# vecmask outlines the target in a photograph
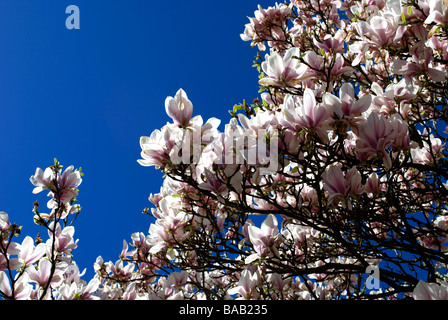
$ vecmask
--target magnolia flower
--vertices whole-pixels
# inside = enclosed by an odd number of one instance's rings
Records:
[[[285,38],[284,27],[286,19],[290,14],[293,5],[276,4],[276,6],[265,9],[259,5],[258,10],[254,12],[255,18],[249,18],[250,23],[245,25],[244,33],[240,35],[241,39],[244,41],[251,41],[251,46],[257,45],[259,50],[266,51],[265,40],[268,40],[270,45],[274,45],[276,40],[284,40]]]
[[[66,226],[63,230],[58,222],[57,224],[54,233],[55,236],[54,249],[56,252],[69,254],[71,250],[76,249],[78,240],[75,241],[73,237],[75,230],[73,226]],[[51,248],[53,243],[53,235],[54,221],[49,224],[48,234],[50,238],[47,240],[47,244],[48,248]]]
[[[355,26],[357,30],[362,39],[375,46],[382,47],[393,43],[398,27],[397,23],[393,19],[389,19],[385,17],[376,15],[371,18],[369,22],[361,21]]]
[[[46,248],[44,243],[41,243],[36,246],[34,246],[34,241],[30,236],[26,236],[22,243],[20,247],[20,251],[18,255],[19,260],[23,265],[24,269],[40,259],[45,253]]]
[[[279,120],[282,125],[290,128],[297,132],[301,131],[302,128],[313,129],[323,138],[325,137],[325,121],[330,117],[326,109],[323,105],[317,104],[312,89],[306,88],[304,92],[302,101],[296,101],[292,96],[288,95],[285,99],[284,106],[282,112],[283,117]]]
[[[46,168],[44,172],[39,168],[36,169],[35,175],[30,178],[31,183],[36,186],[33,190],[33,193],[38,193],[45,189],[49,189],[50,193],[49,195],[59,202],[63,203],[67,203],[78,194],[77,187],[82,183],[81,173],[76,169],[73,173],[74,166],[68,166],[61,175],[58,171],[57,175],[51,168]]]
[[[180,287],[186,284],[188,280],[188,272],[184,271],[180,271],[182,272],[174,272],[169,275],[164,285],[166,287]]]
[[[442,230],[447,231],[448,231],[448,216],[438,216],[434,222],[434,225]]]
[[[442,282],[441,284],[433,283],[427,283],[421,280],[420,280],[415,288],[414,287],[413,296],[415,300],[448,300],[448,282]]]
[[[325,35],[323,39],[321,39],[321,42],[317,41],[314,37],[313,39],[313,43],[319,48],[325,51],[326,52],[333,52],[344,53],[345,49],[344,48],[344,33],[342,29],[339,29],[334,36],[329,34]]]
[[[53,178],[53,170],[50,168],[46,168],[43,172],[41,168],[37,168],[33,177],[32,175],[30,179],[31,183],[36,187],[32,190],[34,194],[38,193],[45,189],[47,189],[49,185]]]
[[[57,268],[55,269],[51,279],[50,279],[52,264],[49,260],[45,259],[41,259],[38,264],[37,268],[33,267],[27,268],[27,272],[30,278],[30,281],[36,283],[40,286],[43,287],[47,285],[50,280],[50,285],[56,285],[62,281],[62,276],[64,272],[63,270]]]
[[[256,288],[260,281],[260,276],[259,278],[258,272],[252,272],[246,269],[241,273],[237,287],[228,290],[229,295],[239,294],[242,296],[235,300],[240,300],[244,299],[245,300],[256,299],[258,295],[254,292]]]
[[[415,89],[412,84],[404,78],[399,82],[388,85],[384,90],[379,84],[375,82],[371,84],[371,89],[375,94],[372,100],[372,104],[379,113],[392,114],[396,112],[399,106],[396,101],[397,98],[401,102],[405,102],[411,100],[415,97]],[[403,117],[407,117],[407,114],[402,112]]]
[[[210,170],[206,169],[205,168],[204,174],[205,172],[205,179],[203,183],[200,183],[198,187],[201,189],[208,190],[219,196],[221,198],[227,195],[229,190],[227,186],[217,178],[215,174],[213,174]]]
[[[193,110],[193,106],[188,98],[186,93],[181,89],[179,89],[176,94],[174,98],[172,97],[167,97],[165,101],[165,108],[167,115],[173,119],[175,123],[184,128],[189,122],[191,118]]]
[[[381,181],[376,173],[374,171],[368,178],[365,186],[365,190],[367,193],[375,195],[376,194],[382,191],[383,191],[381,185]]]
[[[392,71],[396,74],[405,76],[408,81],[412,82],[412,78],[418,75],[428,75],[432,80],[436,82],[440,82],[445,81],[446,77],[446,72],[432,66],[433,58],[433,50],[423,45],[418,45],[410,50],[415,52],[413,55],[415,61],[401,60],[394,60],[392,67]]]
[[[367,122],[359,128],[358,140],[356,142],[356,151],[361,161],[369,160],[374,154],[381,153],[383,156],[383,162],[387,168],[391,168],[391,161],[390,157],[386,151],[387,148],[391,146],[393,142],[392,133],[393,128],[390,123],[390,120],[386,119],[383,115],[379,116],[375,113],[371,113],[367,119]]]
[[[9,217],[7,213],[5,212],[0,212],[0,232],[7,232],[9,229],[11,224],[10,223]],[[1,237],[0,239],[1,241]]]
[[[363,96],[358,100],[355,101],[355,93],[353,85],[350,83],[344,83],[341,87],[339,93],[339,98],[329,93],[325,93],[323,96],[323,103],[332,117],[334,113],[337,117],[341,118],[345,116],[348,117],[352,116],[359,115],[365,111],[371,106],[372,96],[369,94]]]
[[[58,300],[99,300],[100,298],[96,293],[99,287],[100,283],[99,279],[95,278],[90,280],[88,284],[84,281],[76,282],[69,284],[63,283],[58,289]]]
[[[443,25],[448,23],[448,6],[446,0],[428,0],[429,6],[429,14],[425,21],[423,22],[426,24],[430,24],[434,22],[438,24],[442,24]]]
[[[15,279],[14,286],[14,294],[11,285],[11,284],[7,275],[5,272],[1,271],[0,274],[0,291],[8,297],[12,297],[17,300],[29,300],[32,293],[33,288],[29,282],[29,277],[27,273],[17,274]]]
[[[346,174],[345,177],[342,171],[338,166],[334,165],[329,167],[322,175],[322,178],[324,182],[324,188],[329,194],[329,201],[333,201],[338,198],[347,199],[350,195],[354,195],[361,194],[364,188],[361,183],[361,176],[356,167],[351,168]]]
[[[7,247],[7,251],[6,253],[8,257],[8,259],[6,258],[4,254],[0,253],[0,271],[11,269],[9,270],[15,270],[20,268],[24,264],[18,259],[20,258],[11,258],[11,255],[16,255],[20,253],[20,248],[21,248],[20,244],[11,241]],[[2,241],[1,237],[0,241]]]
[[[270,56],[267,56],[266,60],[261,64],[262,70],[267,76],[262,78],[259,83],[264,86],[289,86],[293,87],[298,83],[298,78],[304,74],[307,70],[307,65],[300,65],[299,61],[297,58],[300,54],[297,48],[293,47],[287,51],[283,57],[279,53],[275,52]]]
[[[245,262],[249,263],[259,258],[260,257],[278,255],[278,252],[276,246],[279,236],[278,223],[277,219],[273,214],[269,214],[267,218],[263,222],[260,228],[256,227],[253,225],[249,225],[247,229],[250,243],[251,242],[256,253],[251,255],[246,258]]]
[[[137,160],[138,163],[143,166],[155,166],[157,170],[157,168],[165,166],[169,158],[168,151],[164,145],[164,132],[158,130],[154,130],[149,137],[143,135],[140,139],[141,155],[142,159]]]

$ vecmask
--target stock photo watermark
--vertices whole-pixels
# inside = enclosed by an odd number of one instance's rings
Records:
[[[369,275],[366,280],[365,284],[367,289],[373,291],[371,292],[380,290],[380,272],[378,267],[369,265],[366,269],[365,272]]]
[[[200,157],[206,153],[207,147],[203,148],[205,146],[211,147],[214,155],[213,163],[229,165],[237,164],[245,164],[263,167],[264,173],[275,172],[278,168],[278,136],[275,130],[269,132],[265,129],[239,131],[228,129],[221,139],[203,134],[198,130],[189,131],[191,130],[181,129],[183,130],[175,132],[173,138],[177,141],[173,147],[170,154],[170,159],[173,164],[188,164],[192,163],[196,164],[200,162]]]
[[[76,29],[80,29],[80,11],[78,6],[74,5],[68,5],[66,9],[65,13],[70,15],[66,18],[66,20],[65,25],[68,30]]]

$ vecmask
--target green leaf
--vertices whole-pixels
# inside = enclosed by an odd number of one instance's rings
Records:
[[[243,110],[243,106],[240,104],[235,104],[233,107],[233,113],[235,113],[239,110]]]

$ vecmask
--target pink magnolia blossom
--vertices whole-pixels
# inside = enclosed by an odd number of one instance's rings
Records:
[[[117,260],[115,264],[110,263],[109,266],[109,270],[113,275],[114,278],[120,281],[127,281],[131,279],[132,277],[132,273],[135,267],[135,265],[131,263],[128,263],[125,267],[123,264],[123,260]]]
[[[339,118],[360,115],[364,112],[371,106],[372,96],[369,94],[362,96],[359,100],[355,100],[355,93],[353,85],[349,83],[345,83],[341,86],[339,94],[339,98],[329,93],[325,93],[323,96],[323,102],[328,111],[331,116],[335,115]]]
[[[35,185],[35,188],[33,189],[33,193],[38,193],[45,189],[47,189],[51,182],[53,178],[53,172],[51,168],[46,168],[43,172],[41,168],[37,168],[35,173],[34,176],[31,176],[30,180],[33,185]]]
[[[5,212],[0,212],[0,232],[7,232],[11,226],[8,214]]]
[[[351,168],[346,174],[345,177],[342,171],[338,166],[334,165],[329,167],[322,175],[322,178],[324,182],[324,188],[329,194],[329,200],[334,202],[337,199],[347,199],[350,195],[354,195],[361,194],[364,188],[361,183],[361,176],[356,167]]]
[[[313,51],[307,51],[304,56],[303,58],[307,66],[309,66],[305,73],[301,76],[301,80],[304,81],[312,79],[317,79],[320,77],[320,73],[323,68],[325,59],[320,55]]]
[[[413,60],[395,60],[393,64],[393,72],[400,75],[404,76],[411,81],[412,77],[423,75],[428,75],[430,79],[436,82],[440,82],[445,81],[447,75],[446,72],[437,68],[433,67],[433,62],[434,58],[432,49],[428,47],[422,43],[420,43],[411,48],[410,53],[412,54]]]
[[[434,222],[434,225],[442,230],[447,231],[448,231],[448,216],[438,216]]]
[[[390,115],[398,111],[398,107],[397,98],[402,103],[412,100],[415,96],[415,90],[411,83],[405,79],[403,79],[397,83],[390,84],[384,89],[377,83],[372,83],[371,88],[375,95],[372,100],[372,104],[379,113],[383,113],[387,115]],[[402,112],[402,116],[405,118],[409,115]]]
[[[66,226],[63,230],[58,222],[55,229],[55,235],[54,250],[59,253],[63,253],[70,254],[71,250],[76,249],[78,240],[75,241],[73,237],[75,230],[73,226]],[[48,232],[49,238],[46,244],[48,248],[51,248],[53,243],[52,240],[53,236],[52,231],[54,227],[54,221],[50,223]]]
[[[414,287],[413,296],[415,300],[448,300],[448,283],[444,282],[440,284],[434,283],[428,283],[420,280],[415,288]]]
[[[248,227],[248,232],[249,240],[252,244],[256,253],[253,254],[247,258],[245,262],[248,263],[261,257],[278,255],[276,245],[279,239],[280,234],[278,228],[278,222],[276,218],[273,214],[269,214],[262,224],[260,228],[250,225]]]
[[[374,15],[368,22],[360,21],[356,26],[358,32],[364,40],[375,46],[382,47],[390,44],[394,41],[398,27],[398,24],[392,19],[386,17]]]
[[[5,272],[1,271],[0,274],[0,291],[4,293],[7,297],[13,298],[17,300],[30,300],[33,288],[29,282],[29,277],[27,273],[19,274],[16,275],[14,286],[14,291],[9,280],[9,279]]]
[[[241,296],[236,299],[239,300],[245,300],[256,299],[258,295],[255,291],[255,289],[261,280],[257,271],[253,272],[245,268],[241,273],[238,284],[237,286],[229,290],[228,293],[231,295],[238,294]]]
[[[94,278],[88,282],[90,283],[84,283],[86,281],[74,282],[70,284],[65,283],[61,285],[58,289],[58,294],[59,292],[58,299],[61,300],[99,300],[100,298],[96,293],[99,287],[100,283],[99,279]]]
[[[210,170],[206,169],[205,168],[204,174],[205,172],[205,179],[203,183],[199,184],[199,188],[210,191],[221,197],[227,195],[229,191],[227,186],[218,179]]]
[[[283,110],[283,116],[280,120],[281,124],[292,129],[297,132],[303,128],[310,129],[315,129],[318,134],[322,137],[325,137],[325,121],[330,117],[326,109],[323,105],[317,103],[312,90],[307,88],[304,93],[302,101],[296,101],[293,97],[288,95],[285,99],[285,106]]]
[[[429,14],[424,23],[426,24],[430,24],[434,22],[438,24],[446,25],[448,22],[448,7],[445,1],[441,0],[428,0],[429,8]]]
[[[322,49],[326,52],[331,52],[344,53],[345,49],[344,48],[344,31],[340,28],[336,33],[335,35],[325,35],[323,39],[319,41],[315,39],[314,37],[313,42],[318,48]]]
[[[266,60],[261,65],[262,69],[266,74],[267,76],[262,78],[259,83],[264,86],[289,86],[294,87],[298,82],[298,78],[302,76],[307,70],[307,65],[301,65],[297,57],[301,55],[296,48],[292,48],[287,51],[283,57],[282,57],[280,53],[274,52],[271,56],[267,56]]]
[[[174,121],[174,123],[184,127],[189,124],[192,114],[193,110],[193,106],[191,102],[188,98],[186,93],[181,89],[179,89],[176,94],[174,98],[172,97],[167,97],[165,101],[165,108],[167,115],[171,117]]]
[[[170,131],[167,127],[163,127],[162,131],[158,130],[154,130],[149,137],[143,135],[140,139],[141,155],[142,159],[137,160],[138,163],[143,166],[155,166],[157,169],[165,166],[168,162],[169,158],[170,148],[173,145],[167,146],[165,141],[169,140]]]
[[[80,172],[77,170],[73,171],[74,167],[69,165],[62,174],[57,174],[50,168],[46,168],[44,172],[39,168],[36,169],[35,175],[30,178],[31,183],[36,186],[33,191],[33,193],[38,193],[45,189],[50,190],[50,196],[56,200],[62,203],[67,203],[74,197],[78,195],[77,187],[81,184],[82,180]]]
[[[48,281],[50,281],[50,285],[56,285],[62,281],[62,275],[64,271],[56,268],[53,275],[50,280],[52,264],[49,260],[45,259],[41,259],[38,264],[37,268],[31,267],[27,268],[27,272],[29,276],[31,282],[36,282],[39,286],[43,287],[47,285]]]
[[[383,115],[379,116],[375,113],[371,113],[367,119],[367,121],[359,130],[359,136],[356,145],[356,151],[361,161],[367,160],[378,153],[381,153],[384,157],[384,164],[390,169],[391,161],[389,154],[385,150],[392,145],[392,127],[390,123]]]
[[[19,255],[18,253],[19,260],[23,265],[24,269],[40,259],[45,253],[46,248],[44,243],[41,243],[36,246],[34,245],[34,241],[30,236],[26,236],[21,245]]]
[[[381,181],[381,180],[375,172],[371,174],[370,174],[365,185],[365,191],[366,193],[374,195],[382,191],[386,191],[385,188],[386,188],[382,182]]]
[[[2,253],[0,253],[0,271],[8,270],[8,266],[11,270],[16,270],[20,268],[23,264],[19,259],[19,258],[12,257],[10,256],[18,255],[20,252],[20,248],[21,248],[20,244],[16,243],[17,242],[12,242],[8,244],[7,246],[6,241],[2,244],[4,249],[5,248],[7,247],[7,251],[6,253],[7,257],[6,258],[2,251]],[[2,241],[1,237],[0,241]],[[8,261],[9,259],[9,263],[8,265]]]
[[[241,39],[244,41],[251,41],[251,46],[257,45],[260,51],[265,51],[266,47],[263,39],[268,40],[270,45],[275,45],[275,40],[285,40],[285,34],[282,27],[285,25],[285,19],[290,15],[292,7],[291,5],[288,6],[284,4],[276,4],[276,6],[265,9],[259,5],[258,10],[254,12],[255,17],[249,19],[250,23],[245,25],[244,33],[240,35]]]

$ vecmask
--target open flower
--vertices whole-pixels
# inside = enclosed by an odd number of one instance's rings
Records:
[[[19,257],[19,261],[23,264],[24,267],[27,267],[40,259],[45,253],[45,244],[41,243],[36,246],[34,246],[34,241],[30,236],[26,236],[22,243],[20,247],[20,251],[18,257]]]
[[[63,270],[56,268],[51,279],[50,280],[51,272],[52,264],[48,259],[43,259],[39,261],[37,269],[33,267],[28,268],[27,271],[29,275],[31,281],[37,283],[39,286],[44,287],[50,281],[50,285],[55,285],[61,282],[62,278]]]
[[[289,95],[286,96],[284,106],[282,112],[282,116],[279,120],[280,124],[297,132],[301,131],[303,128],[315,130],[318,135],[323,139],[325,139],[326,133],[326,121],[329,117],[329,113],[323,105],[317,103],[312,90],[308,88],[306,88],[303,95],[303,99],[300,101],[296,100],[293,96]]]
[[[253,254],[247,258],[245,262],[249,263],[261,257],[271,256],[278,255],[277,247],[279,236],[278,223],[277,219],[273,214],[269,214],[267,218],[263,222],[260,228],[253,225],[248,225],[247,230],[250,242],[251,242],[256,253]]]
[[[351,168],[346,174],[345,177],[342,171],[337,165],[329,167],[322,175],[322,178],[324,182],[324,188],[329,194],[329,200],[333,202],[343,199],[347,199],[350,195],[354,195],[361,194],[364,188],[361,183],[361,176],[356,167]]]
[[[176,94],[174,98],[172,97],[167,97],[165,101],[165,108],[166,112],[174,121],[174,122],[182,127],[187,126],[191,118],[193,110],[193,106],[191,102],[188,98],[184,90],[179,89]]]
[[[289,86],[294,87],[298,82],[298,78],[307,71],[307,65],[300,65],[299,61],[297,58],[300,54],[297,48],[290,48],[283,57],[279,53],[275,52],[264,61],[261,65],[263,71],[267,76],[263,78],[259,81],[260,85],[267,86]]]
[[[246,269],[241,272],[238,284],[235,288],[230,289],[228,292],[230,295],[239,294],[242,296],[236,299],[238,300],[245,299],[245,300],[256,299],[258,295],[255,290],[260,281],[260,278],[257,272],[253,272],[253,274],[250,270]]]
[[[53,178],[53,172],[51,168],[46,168],[44,172],[41,168],[37,168],[33,177],[32,175],[30,179],[31,183],[36,187],[33,189],[33,193],[38,193],[45,189],[47,189],[49,185]]]
[[[415,300],[448,300],[448,282],[442,282],[441,284],[433,283],[427,283],[421,280],[420,280],[415,288],[414,287],[413,296]]]

